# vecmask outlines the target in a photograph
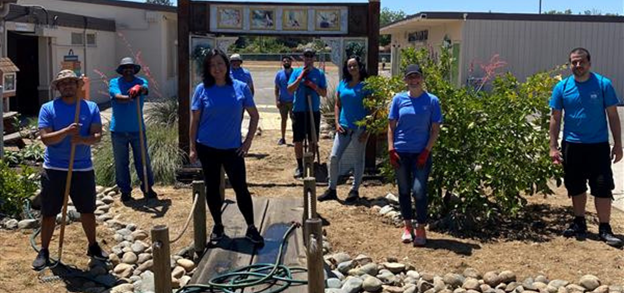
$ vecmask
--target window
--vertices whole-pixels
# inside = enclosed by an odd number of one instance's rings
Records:
[[[87,34],[87,45],[92,46],[96,46],[96,34],[94,33],[89,33],[91,34]]]
[[[82,33],[71,33],[71,44],[74,45],[82,45],[84,44],[83,35]]]

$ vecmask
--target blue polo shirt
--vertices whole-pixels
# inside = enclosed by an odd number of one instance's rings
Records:
[[[136,106],[136,101],[132,100],[128,102],[119,102],[115,97],[116,94],[128,95],[128,91],[134,86],[138,84],[143,86],[148,87],[148,81],[139,77],[135,77],[131,82],[127,82],[123,77],[119,77],[110,80],[109,85],[109,93],[111,98],[112,114],[112,118],[110,124],[110,132],[139,132],[139,127]],[[143,108],[145,100],[145,96],[141,94],[138,98],[140,102],[140,118],[143,124],[143,128],[145,131],[145,125],[143,119]]]
[[[433,123],[441,124],[443,120],[439,100],[435,95],[425,92],[418,97],[410,97],[408,92],[403,92],[394,96],[392,100],[389,112],[389,120],[394,120],[398,122],[394,134],[394,146],[397,152],[414,153],[419,153],[423,151],[427,144],[429,139],[431,127]]]
[[[253,97],[249,88],[246,84],[235,79],[232,85],[218,86],[215,85],[206,89],[201,82],[196,88],[192,101],[191,110],[196,111],[201,111],[201,115],[196,140],[197,142],[210,147],[220,149],[233,149],[238,148],[242,145],[241,128],[243,117],[243,112],[245,108],[255,107]]]
[[[76,110],[76,103],[70,104],[65,103],[61,98],[57,98],[42,105],[39,113],[38,124],[38,129],[50,128],[55,132],[67,127],[74,122]],[[60,142],[54,145],[46,146],[44,157],[44,168],[67,171],[69,167],[69,163],[71,147],[71,137],[67,136]],[[81,136],[89,136],[91,125],[101,125],[101,119],[99,110],[97,104],[91,101],[81,100],[80,109],[79,123],[82,124],[79,132]],[[77,144],[75,150],[75,154],[73,170],[78,171],[88,171],[93,170],[91,158],[91,147],[87,145]]]
[[[550,102],[550,108],[564,111],[564,133],[563,137],[565,141],[573,143],[595,143],[608,142],[608,130],[605,109],[620,103],[610,80],[596,73],[591,72],[589,80],[582,82],[578,82],[571,76],[561,81],[554,87]]]
[[[303,82],[306,80],[310,80],[320,88],[324,89],[327,88],[326,79],[323,71],[315,67],[308,74],[302,81],[299,85],[298,89],[294,92],[293,108],[293,112],[303,112],[308,110],[307,101],[306,95],[311,95],[312,109],[315,112],[319,111],[320,107],[320,98],[317,92],[304,85]],[[299,76],[303,70],[303,68],[296,68],[291,75],[290,79],[288,83],[290,84],[294,83]]]
[[[240,81],[251,87],[253,86],[253,80],[250,71],[244,68],[241,67],[237,69],[232,69],[230,70],[231,76],[232,78]]]
[[[359,127],[355,123],[365,118],[368,112],[364,107],[363,100],[371,92],[364,90],[364,83],[360,82],[353,87],[349,87],[349,82],[342,80],[338,86],[337,91],[340,101],[341,107],[339,121],[341,126],[350,129],[355,129]]]
[[[275,77],[275,85],[278,87],[279,91],[279,98],[280,102],[292,102],[294,98],[294,95],[290,94],[287,89],[290,78],[293,73],[294,69],[293,71],[292,69],[290,73],[285,72],[287,71],[283,69],[279,71],[278,71]]]

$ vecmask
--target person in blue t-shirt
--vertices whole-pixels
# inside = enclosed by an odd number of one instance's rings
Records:
[[[40,270],[49,265],[49,245],[54,231],[56,216],[61,210],[64,198],[67,178],[70,167],[71,151],[72,145],[76,145],[72,168],[70,194],[73,203],[80,215],[80,219],[89,244],[86,254],[103,261],[108,260],[108,254],[101,249],[96,240],[96,225],[94,213],[96,206],[96,191],[95,178],[91,156],[91,146],[99,142],[101,138],[102,126],[100,114],[97,104],[90,101],[82,100],[77,96],[78,90],[83,85],[83,81],[72,70],[61,70],[50,86],[60,92],[60,97],[42,105],[39,115],[38,124],[41,140],[46,145],[41,182],[41,211],[42,215],[41,242],[41,248],[32,265],[35,270]],[[78,102],[80,103],[79,122],[74,123]]]
[[[346,149],[350,144],[355,148],[356,160],[354,163],[354,178],[353,185],[346,199],[346,203],[354,203],[359,197],[359,187],[363,176],[364,170],[366,144],[368,135],[364,126],[357,125],[357,122],[363,120],[366,116],[368,112],[364,106],[363,101],[370,93],[364,89],[364,80],[368,77],[365,67],[360,58],[356,56],[351,56],[345,63],[343,67],[343,79],[340,83],[336,91],[336,100],[334,109],[336,122],[336,133],[332,150],[330,157],[329,187],[324,194],[318,197],[318,201],[333,200],[338,200],[336,189],[338,177],[339,163]]]
[[[281,120],[281,137],[278,141],[278,145],[285,145],[285,135],[288,116],[293,120],[293,114],[292,110],[294,97],[288,90],[288,83],[293,72],[292,67],[291,69],[292,59],[289,55],[282,58],[282,64],[283,70],[278,71],[275,77],[275,92],[276,106],[280,112]]]
[[[407,66],[404,78],[408,91],[397,94],[393,97],[389,111],[388,146],[390,162],[395,169],[399,194],[399,201],[401,209],[401,214],[405,221],[404,231],[402,237],[403,243],[409,243],[413,241],[414,246],[424,246],[426,242],[425,226],[427,222],[428,214],[427,183],[432,164],[431,151],[438,138],[443,117],[441,111],[439,99],[433,94],[426,92],[423,88],[424,78],[420,67],[415,64]],[[411,195],[415,198],[416,208],[417,225],[415,236],[412,223],[413,213]]]
[[[235,192],[238,206],[248,226],[246,234],[246,238],[256,245],[263,245],[264,241],[254,224],[254,217],[253,204],[246,180],[246,170],[244,158],[251,146],[258,125],[259,115],[249,87],[244,83],[230,77],[230,65],[226,54],[217,49],[213,49],[205,56],[203,64],[203,82],[196,87],[191,106],[190,145],[189,157],[192,164],[199,158],[202,166],[206,190],[207,202],[214,221],[214,226],[210,237],[212,241],[219,241],[225,234],[221,214],[222,200],[220,194],[220,172],[223,167]],[[241,129],[244,110],[250,115],[249,126],[245,140],[241,142]]]
[[[290,78],[288,87],[288,91],[294,95],[293,106],[293,113],[294,119],[292,119],[293,137],[297,167],[295,171],[294,178],[301,178],[303,175],[303,142],[306,137],[309,143],[310,151],[314,153],[317,147],[317,142],[312,135],[312,123],[314,123],[315,135],[316,139],[318,139],[320,123],[320,96],[327,96],[327,84],[324,72],[314,66],[316,50],[307,47],[303,52],[303,59],[304,67],[295,69]],[[312,121],[310,111],[311,109],[314,120]],[[308,103],[312,105],[310,110]]]
[[[132,147],[135,168],[141,183],[140,187],[146,199],[157,199],[157,194],[153,189],[154,181],[148,149],[143,116],[143,107],[148,90],[148,80],[135,76],[141,69],[140,64],[135,64],[132,58],[124,57],[115,71],[122,76],[111,79],[109,83],[109,93],[111,98],[112,116],[110,128],[115,166],[116,183],[120,190],[122,202],[126,202],[132,199],[131,194],[132,190],[129,166],[129,147]],[[148,191],[145,190],[145,179],[142,166],[142,152],[140,142],[140,134],[144,138],[145,156],[148,186]],[[144,133],[140,133],[139,123],[141,124]],[[139,114],[136,98],[140,104]]]
[[[242,67],[243,60],[240,54],[232,54],[230,57],[230,62],[231,68],[230,73],[232,78],[240,81],[246,84],[250,89],[252,95],[256,94],[255,93],[253,81],[250,71]]]
[[[617,109],[618,100],[611,82],[609,79],[591,71],[591,55],[585,48],[575,48],[568,54],[572,75],[559,82],[553,89],[550,105],[552,112],[550,122],[550,156],[555,164],[563,164],[565,185],[572,202],[575,217],[570,226],[562,233],[566,237],[586,238],[587,226],[585,218],[585,207],[587,199],[587,181],[594,199],[599,221],[599,237],[610,246],[622,247],[622,240],[614,235],[610,226],[610,217],[614,185],[613,174],[611,168],[611,159],[615,164],[622,159],[621,127]],[[564,118],[564,128],[561,152],[558,148],[558,142],[562,113]],[[608,138],[607,117],[613,136],[614,144],[611,150]]]

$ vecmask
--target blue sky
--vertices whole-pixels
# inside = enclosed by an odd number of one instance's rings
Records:
[[[524,0],[520,1],[508,0],[475,0],[471,1],[459,0],[439,0],[435,1],[425,0],[381,0],[382,7],[387,7],[393,10],[402,10],[409,14],[411,14],[422,11],[452,11],[485,12],[532,13],[538,13],[539,0]],[[581,0],[542,0],[542,11],[571,9],[575,13],[596,9],[603,13],[613,13],[624,14],[624,0],[597,0],[593,1]],[[326,2],[355,3],[368,2],[366,1],[334,0],[325,0],[321,1],[313,0],[309,0],[305,3]],[[235,2],[296,2],[298,1],[270,0],[265,1],[251,0]],[[131,0],[135,2],[144,2],[144,0]]]

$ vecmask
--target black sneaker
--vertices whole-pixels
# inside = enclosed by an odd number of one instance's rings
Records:
[[[359,199],[359,192],[356,190],[352,190],[354,189],[350,190],[347,197],[345,201],[347,203],[354,203],[358,201]]]
[[[609,224],[605,224],[601,223],[599,227],[599,235],[600,239],[604,241],[605,243],[609,245],[618,248],[622,248],[623,244],[622,240],[615,236],[613,233]]]
[[[221,240],[225,235],[224,230],[224,226],[222,225],[214,225],[212,232],[210,235],[210,241],[213,242],[217,242]]]
[[[296,179],[304,177],[303,176],[303,168],[301,168],[297,167],[295,170],[293,177]]]
[[[95,259],[102,261],[107,261],[109,257],[108,253],[102,250],[98,243],[94,243],[94,244],[89,246],[88,248],[87,255]]]
[[[278,145],[282,145],[286,144],[286,143],[284,138],[280,138],[277,143]]]
[[[332,200],[336,200],[338,199],[336,191],[330,188],[328,188],[322,195],[317,198],[317,200],[321,202],[323,201]]]
[[[32,264],[33,269],[37,271],[43,270],[45,267],[49,265],[49,250],[47,249],[41,249],[37,255],[35,259]]]
[[[248,240],[254,244],[259,246],[263,246],[264,244],[264,240],[255,226],[250,226],[252,227],[248,227],[246,234],[247,235],[245,235]]]
[[[130,192],[126,193],[122,193],[121,197],[121,201],[123,202],[127,202],[133,199]]]
[[[151,187],[147,193],[144,193],[144,197],[148,199],[158,199],[158,195]]]
[[[575,237],[580,240],[586,239],[587,235],[587,227],[586,222],[584,217],[578,217],[574,219],[574,220],[566,230],[564,230],[563,235],[565,237]]]

